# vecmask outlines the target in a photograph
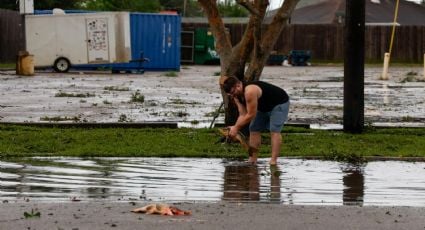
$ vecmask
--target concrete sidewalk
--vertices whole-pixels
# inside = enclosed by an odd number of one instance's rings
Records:
[[[1,204],[0,221],[0,229],[16,230],[29,229],[33,230],[56,229],[77,229],[81,230],[110,229],[130,230],[139,229],[229,229],[235,230],[258,229],[312,229],[316,230],[343,229],[369,229],[374,230],[405,229],[412,230],[425,228],[425,208],[407,207],[377,207],[337,206],[304,206],[272,204],[236,203],[188,203],[176,204],[177,207],[194,212],[191,216],[163,216],[139,214],[129,212],[135,208],[140,207],[146,204],[138,202],[94,202],[86,203],[82,202],[54,203],[34,203],[30,202],[24,203],[5,203]],[[24,212],[30,213],[32,209],[40,213],[41,217],[24,218]]]

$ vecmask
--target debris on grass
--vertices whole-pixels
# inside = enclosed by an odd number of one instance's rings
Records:
[[[31,209],[31,212],[24,212],[24,216],[26,219],[30,218],[41,217],[41,214],[37,209],[33,210],[35,209]]]
[[[140,91],[136,91],[135,93],[132,93],[130,102],[143,103],[145,98],[144,99],[144,95],[141,94]]]

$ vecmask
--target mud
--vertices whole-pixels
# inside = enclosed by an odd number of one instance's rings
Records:
[[[64,74],[37,72],[35,76],[29,77],[16,76],[13,72],[0,71],[0,122],[160,122],[186,122],[190,124],[209,123],[212,119],[222,100],[218,84],[220,68],[216,66],[183,66],[179,73],[159,72],[147,72],[143,74],[114,74],[99,72],[75,72]],[[342,123],[343,109],[343,67],[296,67],[270,66],[265,68],[261,79],[285,88],[291,96],[291,107],[289,117],[289,122],[297,123],[338,124]],[[425,83],[422,67],[398,67],[390,68],[390,80],[379,80],[382,69],[377,67],[365,69],[365,124],[399,124],[422,126],[425,119]],[[217,118],[217,122],[223,122],[223,114]]]

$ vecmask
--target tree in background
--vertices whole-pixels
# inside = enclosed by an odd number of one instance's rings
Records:
[[[55,8],[66,9],[78,9],[80,5],[84,0],[72,0],[68,1],[54,0],[34,0],[34,8],[37,9],[51,9]]]
[[[34,7],[39,10],[56,8],[67,9],[82,9],[100,11],[122,11],[145,12],[158,12],[161,10],[175,10],[184,17],[200,17],[204,15],[203,10],[196,0],[71,0],[67,1],[59,0],[34,0]],[[218,10],[223,17],[244,17],[248,16],[248,11],[246,10],[234,1],[222,1],[218,3]],[[19,10],[19,1],[15,0],[0,0],[0,8],[14,10]]]
[[[203,10],[196,0],[160,0],[161,5],[164,10],[175,10],[184,17],[199,17],[204,15]],[[223,17],[244,17],[248,16],[248,12],[244,8],[237,4],[233,1],[225,1],[223,2],[218,2],[218,9],[220,13]]]
[[[203,16],[203,14],[202,10],[196,0],[160,0],[160,3],[164,11],[165,10],[175,10],[181,15],[184,17],[198,17]]]
[[[235,1],[227,1],[223,2],[219,2],[218,5],[218,9],[222,17],[247,17],[249,14],[247,10],[234,2]]]
[[[83,1],[85,0],[72,0],[68,1],[58,0],[35,0],[34,3],[34,8],[37,9],[51,9],[55,8],[68,9],[78,9]],[[0,8],[8,9],[13,10],[19,10],[19,1],[13,0],[1,0],[0,4]]]
[[[269,0],[236,0],[236,3],[245,8],[249,13],[249,20],[243,36],[239,43],[233,46],[230,37],[229,33],[227,33],[218,7],[217,0],[198,0],[202,7],[208,19],[211,30],[215,38],[216,44],[216,49],[220,57],[221,72],[222,76],[234,76],[245,82],[255,80],[259,80],[264,67],[269,56],[275,44],[283,29],[288,23],[291,14],[300,0],[285,0],[281,6],[277,10],[270,24],[262,28],[266,11],[269,5]],[[225,121],[226,125],[233,125],[238,117],[237,109],[234,103],[230,102],[227,96],[222,89],[222,94],[225,105]]]
[[[147,1],[143,0],[86,0],[81,6],[86,9],[90,10],[105,11],[125,11],[148,12],[158,12],[161,10],[161,6],[159,0],[151,0]]]
[[[0,3],[0,8],[4,9],[15,10],[19,10],[19,3],[14,0],[2,0]]]

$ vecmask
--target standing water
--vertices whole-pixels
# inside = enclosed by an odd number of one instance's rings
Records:
[[[116,201],[138,200],[143,201],[215,201],[226,200],[242,202],[267,202],[288,204],[333,205],[380,205],[403,206],[425,206],[425,162],[377,161],[358,165],[329,161],[291,159],[281,158],[279,166],[271,167],[266,163],[268,159],[262,159],[256,167],[242,162],[219,159],[189,158],[32,158],[15,160],[11,159],[0,161],[0,199],[4,201],[25,201],[29,199],[41,201],[91,200],[106,199]]]

